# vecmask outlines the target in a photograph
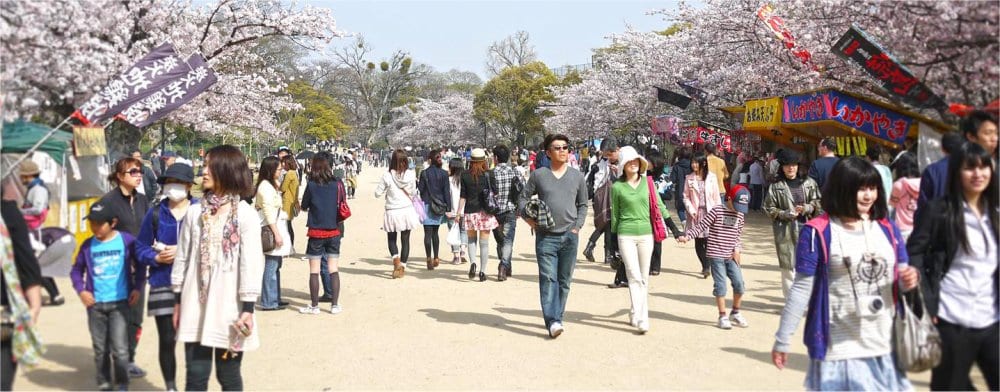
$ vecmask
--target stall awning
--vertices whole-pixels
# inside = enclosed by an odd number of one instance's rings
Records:
[[[2,149],[0,153],[16,153],[21,154],[25,153],[49,133],[51,127],[22,120],[12,122],[4,122],[2,128]],[[60,165],[64,165],[64,155],[71,152],[72,133],[60,130],[55,132],[36,149],[47,154]]]

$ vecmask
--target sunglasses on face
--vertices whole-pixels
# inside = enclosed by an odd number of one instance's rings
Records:
[[[570,146],[566,145],[552,145],[554,146],[550,146],[550,149],[554,151],[568,151],[570,150]]]
[[[142,170],[139,168],[134,168],[124,172],[132,176],[138,176],[142,174]]]

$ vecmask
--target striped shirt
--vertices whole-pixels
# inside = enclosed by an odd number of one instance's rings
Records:
[[[707,250],[707,257],[712,258],[727,260],[732,258],[734,250],[741,249],[741,239],[745,221],[745,215],[720,204],[708,211],[706,216],[699,221],[697,225],[688,229],[686,236],[693,238],[708,237]]]

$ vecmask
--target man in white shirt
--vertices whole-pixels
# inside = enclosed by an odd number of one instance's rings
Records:
[[[761,211],[764,195],[764,183],[765,179],[762,161],[760,157],[756,157],[750,167],[750,182],[751,200],[750,209],[756,211]]]

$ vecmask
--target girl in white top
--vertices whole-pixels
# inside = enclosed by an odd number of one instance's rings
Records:
[[[466,254],[468,238],[465,234],[464,226],[458,219],[458,213],[461,196],[461,175],[465,171],[463,159],[456,157],[449,160],[449,182],[452,199],[450,202],[451,212],[447,213],[449,231],[456,224],[462,226],[459,230],[463,233],[459,236],[461,240],[461,245],[451,245],[453,256],[452,264],[457,265],[466,262]]]
[[[280,169],[281,161],[276,157],[270,156],[263,159],[260,165],[256,189],[255,206],[260,216],[262,226],[268,226],[274,234],[276,247],[271,251],[265,253],[265,265],[263,287],[261,298],[261,304],[262,310],[278,310],[282,308],[280,304],[281,293],[279,292],[278,269],[282,261],[282,257],[287,256],[291,253],[292,244],[288,230],[288,216],[282,208],[282,195],[277,189],[278,179],[281,173]]]
[[[223,145],[210,149],[206,154],[202,187],[207,191],[201,203],[190,206],[181,228],[171,279],[172,290],[180,296],[174,314],[178,342],[185,342],[187,373],[185,390],[206,390],[213,361],[223,390],[243,390],[240,366],[244,352],[257,349],[260,344],[254,316],[254,305],[260,295],[264,263],[264,257],[260,242],[260,217],[253,207],[240,201],[241,195],[248,195],[252,190],[252,179],[243,154],[235,146]]]
[[[414,171],[408,169],[409,165],[407,155],[405,151],[397,149],[393,152],[388,171],[382,177],[375,190],[375,198],[385,197],[386,203],[382,229],[387,232],[388,247],[393,261],[394,267],[392,275],[393,279],[402,278],[405,274],[405,269],[409,254],[409,239],[411,230],[422,226],[418,215],[413,206],[413,202],[411,198],[417,195],[416,179]],[[397,248],[396,235],[399,233],[401,245],[401,249]]]

